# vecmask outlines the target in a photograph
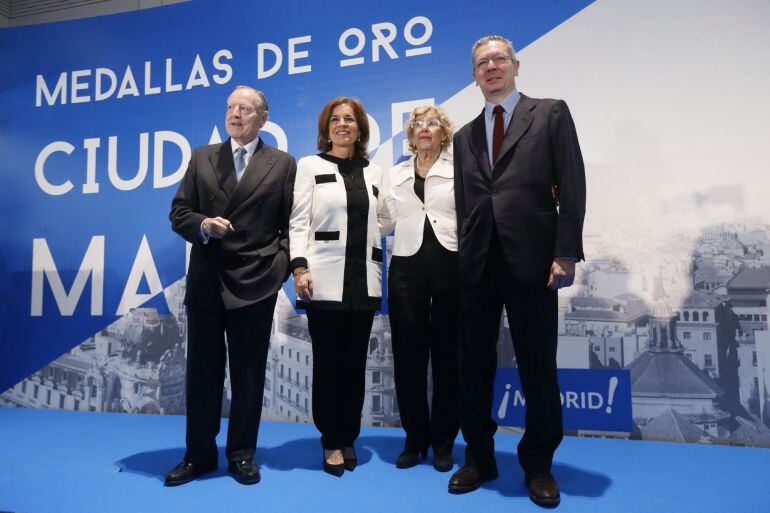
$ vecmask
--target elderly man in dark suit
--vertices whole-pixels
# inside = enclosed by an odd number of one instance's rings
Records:
[[[550,472],[553,455],[563,436],[561,409],[556,364],[557,336],[557,289],[573,284],[576,261],[583,259],[582,230],[585,207],[585,173],[574,124],[566,104],[560,100],[527,98],[516,90],[515,81],[519,66],[511,42],[501,36],[487,36],[478,41],[472,48],[473,75],[487,102],[482,113],[454,136],[455,189],[459,236],[459,269],[461,297],[460,372],[460,422],[467,445],[466,463],[450,478],[449,491],[457,494],[477,489],[482,482],[498,477],[493,438],[497,425],[491,417],[497,341],[502,310],[505,306],[526,404],[526,431],[517,448],[531,500],[541,505],[556,506],[560,501],[559,487]]]
[[[170,219],[174,231],[192,244],[188,270],[185,302],[188,318],[187,379],[187,450],[183,461],[166,475],[165,484],[171,486],[183,484],[216,469],[218,456],[215,438],[219,432],[226,359],[228,355],[232,395],[226,450],[230,472],[239,483],[252,484],[260,481],[259,469],[253,461],[261,412],[266,362],[277,292],[288,276],[288,227],[296,165],[291,155],[264,144],[257,135],[268,118],[268,104],[262,92],[240,85],[227,99],[226,128],[230,138],[223,143],[196,148],[172,204]]]

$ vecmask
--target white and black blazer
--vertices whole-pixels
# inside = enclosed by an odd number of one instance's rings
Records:
[[[313,286],[312,302],[342,302],[348,225],[347,194],[343,178],[336,163],[314,155],[299,159],[294,187],[293,207],[290,218],[289,245],[292,268],[304,264],[312,272]],[[383,255],[381,244],[381,229],[385,230],[390,224],[382,195],[382,168],[371,162],[362,170],[369,200],[366,236],[366,289],[370,298],[382,298],[381,269]]]
[[[386,204],[386,210],[395,223],[393,250],[393,256],[412,256],[420,249],[423,239],[424,221],[426,215],[440,244],[449,251],[457,251],[457,226],[454,191],[454,168],[452,155],[444,150],[426,175],[424,191],[424,203],[417,195],[414,189],[414,157],[391,168],[386,175],[384,197]]]

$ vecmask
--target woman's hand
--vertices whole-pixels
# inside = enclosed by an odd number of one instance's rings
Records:
[[[310,302],[313,294],[313,283],[312,276],[309,269],[301,267],[294,270],[293,277],[294,275],[294,284],[297,295],[304,302]]]

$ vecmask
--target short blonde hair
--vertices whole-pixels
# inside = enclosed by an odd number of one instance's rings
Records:
[[[442,107],[435,105],[419,106],[413,110],[405,126],[407,134],[408,144],[409,149],[412,153],[416,153],[416,147],[413,142],[414,131],[412,124],[417,118],[426,115],[431,112],[435,113],[440,123],[444,135],[441,142],[441,149],[444,150],[450,145],[453,135],[453,126],[451,121]]]

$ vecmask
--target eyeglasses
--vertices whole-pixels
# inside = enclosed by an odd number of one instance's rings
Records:
[[[255,111],[255,109],[249,106],[238,105],[234,104],[227,104],[227,110],[232,113],[239,112],[244,115],[249,115]]]
[[[477,61],[475,67],[477,70],[481,70],[486,69],[489,63],[492,62],[497,66],[501,66],[512,60],[509,56],[502,55],[499,55],[488,58],[484,58]]]
[[[437,119],[429,119],[425,120],[415,120],[411,122],[411,127],[414,129],[421,129],[425,127],[430,128],[436,128],[441,126],[441,121]]]

